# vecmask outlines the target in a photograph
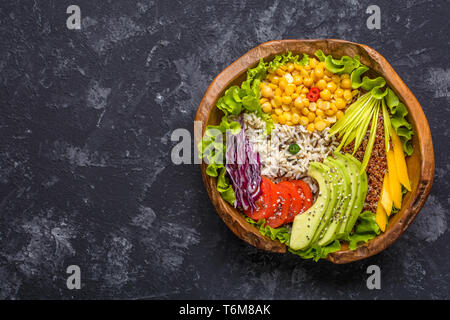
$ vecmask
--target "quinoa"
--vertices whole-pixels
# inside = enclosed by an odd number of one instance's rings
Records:
[[[387,171],[387,165],[385,149],[384,126],[382,113],[380,110],[377,126],[376,136],[369,162],[366,169],[368,180],[368,190],[365,203],[363,209],[365,211],[367,210],[375,213],[380,196],[384,177]],[[359,161],[363,160],[364,155],[368,142],[370,129],[369,129],[360,146],[354,155]],[[354,143],[353,141],[342,151],[349,153],[353,153]]]

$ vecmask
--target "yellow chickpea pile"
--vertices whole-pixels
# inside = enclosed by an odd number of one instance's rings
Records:
[[[341,118],[347,105],[359,91],[357,90],[351,90],[351,82],[349,74],[336,75],[326,69],[324,63],[312,58],[307,66],[302,66],[297,64],[289,63],[278,68],[269,73],[265,80],[261,84],[261,97],[260,102],[263,112],[271,114],[275,123],[291,125],[296,125],[301,124],[310,132],[317,130],[321,131],[328,127]],[[312,86],[320,89],[320,98],[315,102],[310,102],[306,96]]]

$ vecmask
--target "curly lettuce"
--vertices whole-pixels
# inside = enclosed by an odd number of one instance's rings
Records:
[[[202,139],[199,143],[197,147],[199,151],[199,159],[205,159],[208,164],[206,171],[206,174],[213,177],[217,177],[217,189],[224,200],[233,205],[236,200],[235,194],[230,180],[226,175],[225,160],[226,146],[224,143],[224,135],[229,130],[232,134],[236,134],[240,132],[241,128],[240,124],[235,121],[229,121],[227,115],[223,116],[220,124],[216,126],[211,125],[206,128],[205,133]]]
[[[352,58],[348,56],[342,56],[341,59],[335,59],[330,55],[325,55],[322,50],[317,50],[314,55],[321,61],[325,63],[325,68],[331,72],[339,75],[344,73],[349,74],[355,69],[361,65],[360,60],[360,56],[356,55]]]
[[[349,247],[351,250],[355,250],[359,244],[364,244],[373,239],[380,234],[381,230],[376,222],[376,215],[370,211],[366,211],[361,213],[358,219],[358,223],[355,228],[354,233],[346,239],[349,243]]]
[[[254,220],[246,216],[244,216],[247,222],[256,227],[262,235],[267,236],[272,240],[277,240],[288,245],[289,245],[290,235],[290,229],[286,227],[283,226],[278,228],[271,228],[270,226],[266,226],[265,224],[266,220],[265,219],[261,219],[257,221]]]
[[[303,251],[298,250],[294,250],[290,248],[288,250],[292,253],[301,257],[305,259],[312,259],[317,262],[317,261],[321,259],[325,259],[328,255],[329,254],[340,250],[341,249],[341,245],[339,241],[340,240],[336,240],[330,244],[326,246],[322,246],[314,245],[308,248],[307,250]]]

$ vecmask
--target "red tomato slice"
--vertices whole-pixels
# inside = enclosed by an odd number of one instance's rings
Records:
[[[255,202],[256,208],[252,210],[250,208],[244,211],[246,215],[254,220],[259,220],[263,218],[266,218],[270,216],[274,213],[275,207],[274,203],[275,201],[274,194],[274,190],[276,186],[269,178],[262,177],[261,184],[261,194]]]
[[[289,223],[293,222],[294,219],[297,214],[300,213],[303,205],[303,200],[300,194],[299,193],[297,188],[292,182],[288,181],[283,181],[278,184],[280,187],[280,185],[286,188],[288,191],[291,197],[291,202],[289,212],[286,220],[285,223]]]
[[[301,211],[300,209],[300,213],[302,213],[309,209],[312,205],[313,202],[313,198],[311,190],[308,184],[305,182],[301,180],[294,180],[290,182],[293,183],[297,188],[298,192],[300,196],[303,200],[303,205]]]
[[[267,218],[266,224],[272,228],[276,228],[282,225],[286,220],[289,213],[290,206],[291,202],[291,197],[287,188],[281,185],[276,185],[275,192],[275,212],[271,216]]]

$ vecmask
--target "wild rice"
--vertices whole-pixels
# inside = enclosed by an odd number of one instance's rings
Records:
[[[274,180],[293,179],[300,179],[305,176],[309,167],[309,163],[315,161],[321,161],[335,150],[338,144],[334,136],[330,137],[328,133],[328,128],[320,132],[316,130],[312,133],[308,132],[305,127],[300,125],[294,126],[276,124],[269,137],[265,133],[265,122],[253,113],[245,113],[244,116],[245,131],[247,138],[253,145],[255,151],[259,153],[261,160],[261,174]],[[300,147],[300,151],[293,156],[288,150],[289,144],[295,143]]]

